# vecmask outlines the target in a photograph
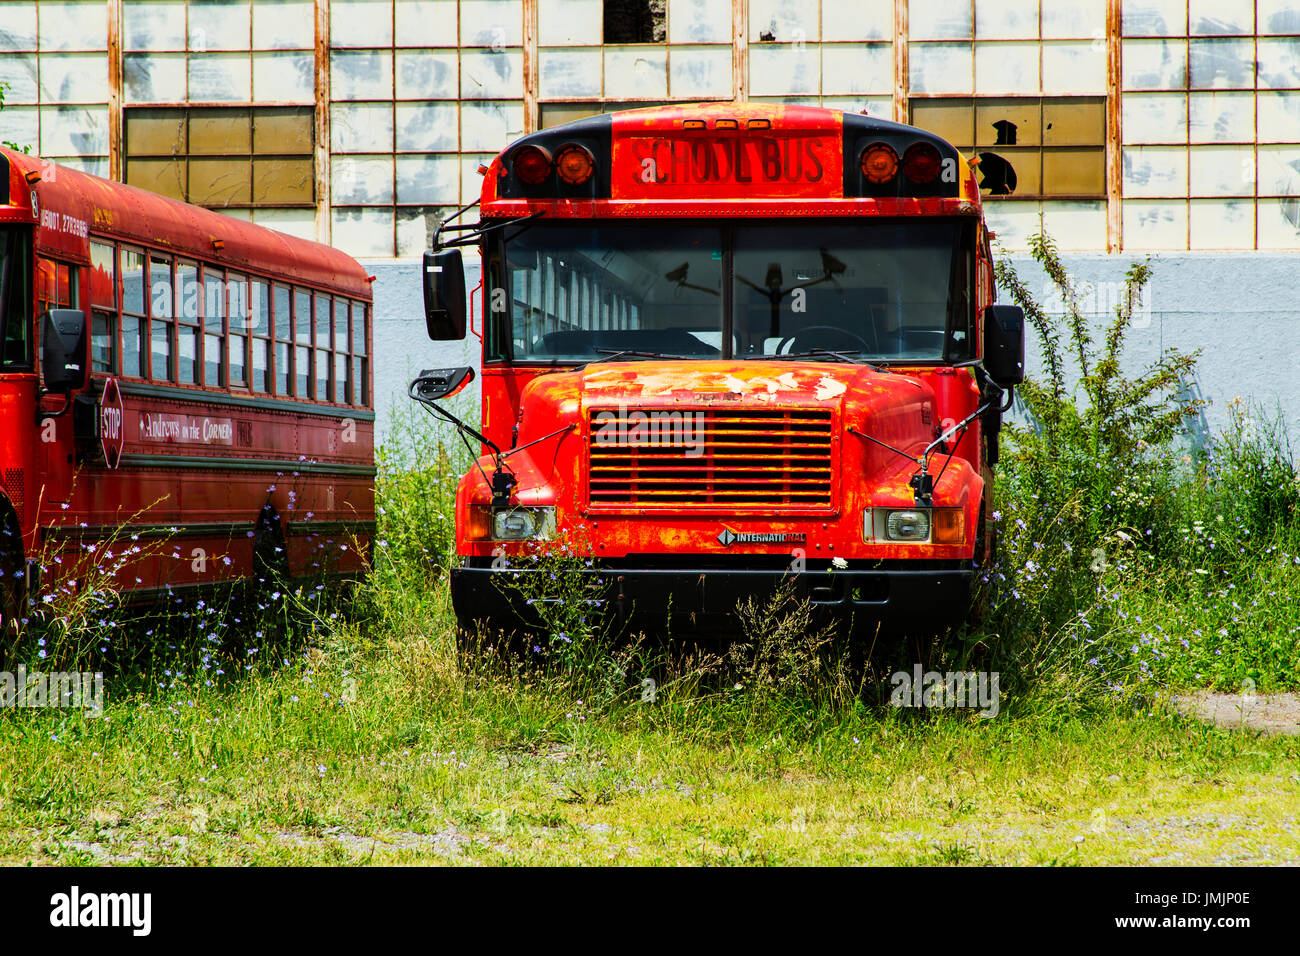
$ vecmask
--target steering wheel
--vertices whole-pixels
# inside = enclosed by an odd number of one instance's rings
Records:
[[[864,338],[854,333],[839,327],[826,325],[815,325],[806,327],[791,335],[784,337],[777,347],[776,354],[782,354],[787,344],[791,343],[810,332],[830,332],[855,341],[861,345],[861,352],[872,352],[871,348]]]

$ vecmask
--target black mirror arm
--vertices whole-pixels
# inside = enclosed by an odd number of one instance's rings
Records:
[[[58,411],[48,412],[40,408],[39,399],[36,411],[36,420],[38,425],[46,420],[60,418],[69,412],[74,404],[71,388],[60,391],[42,391],[41,398],[50,395],[61,395],[64,399],[64,404]]]

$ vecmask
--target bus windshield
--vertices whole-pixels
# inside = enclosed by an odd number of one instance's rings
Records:
[[[505,287],[509,307],[489,305],[487,358],[520,362],[592,361],[621,351],[678,357],[758,359],[805,355],[871,362],[941,362],[971,357],[973,224],[969,221],[948,219],[873,219],[710,224],[680,223],[535,224],[496,244],[489,256],[492,289]]]
[[[28,234],[26,229],[0,227],[0,369],[30,369],[32,364],[29,267],[27,258]]]

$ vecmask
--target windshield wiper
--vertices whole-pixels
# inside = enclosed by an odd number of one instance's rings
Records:
[[[800,358],[833,358],[843,362],[864,366],[874,371],[881,371],[880,367],[853,356],[862,354],[860,350],[842,351],[816,348],[795,352],[761,357],[765,360],[786,360]]]
[[[592,350],[606,357],[591,360],[585,364],[610,361],[623,357],[629,357],[655,359],[684,360],[690,360],[694,358],[706,358],[706,356],[691,356],[636,350],[618,350],[597,348]]]

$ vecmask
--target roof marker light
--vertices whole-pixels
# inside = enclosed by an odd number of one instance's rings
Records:
[[[930,184],[938,178],[942,165],[942,159],[937,148],[928,142],[913,143],[905,152],[902,163],[905,176],[913,183],[920,185]]]
[[[748,128],[753,129],[767,129],[771,128],[771,121],[768,119],[750,119],[747,123]]]
[[[566,144],[560,148],[555,157],[555,166],[559,178],[570,185],[580,185],[587,182],[594,175],[595,159],[591,152],[584,147],[576,144]]]
[[[512,158],[512,163],[515,174],[524,183],[530,185],[538,185],[542,183],[549,177],[552,167],[552,159],[550,153],[542,147],[530,144],[522,147],[515,152]]]
[[[690,129],[701,129],[705,128],[705,124],[704,120],[696,119],[688,119],[683,121],[683,128]]]
[[[863,174],[869,182],[879,185],[889,181],[896,175],[898,167],[898,157],[894,149],[884,143],[875,143],[868,146],[864,151],[861,158],[861,167]]]
[[[719,119],[714,122],[714,127],[720,129],[738,129],[738,121],[734,119]]]

